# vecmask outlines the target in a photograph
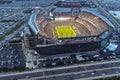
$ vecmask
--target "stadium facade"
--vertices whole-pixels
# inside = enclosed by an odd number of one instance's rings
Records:
[[[74,6],[73,4],[77,3],[75,2],[77,1],[63,1],[56,4],[59,6],[54,6],[50,7],[42,12],[37,12],[32,14],[30,21],[29,19],[29,24],[31,29],[36,36],[30,37],[28,37],[29,43],[29,48],[36,50],[36,51],[42,55],[50,55],[68,53],[78,52],[82,52],[98,50],[106,45],[108,41],[111,36],[112,27],[99,17],[87,11],[82,11],[80,8],[80,6]],[[83,2],[78,2],[83,5],[86,5],[85,2],[86,1],[81,1]],[[65,4],[67,5],[62,5]],[[72,4],[72,7],[71,5]]]

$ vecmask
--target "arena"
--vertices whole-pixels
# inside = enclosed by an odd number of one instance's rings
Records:
[[[32,15],[29,21],[30,28],[37,37],[35,37],[29,38],[29,45],[31,49],[33,49],[42,55],[53,55],[67,53],[85,52],[92,51],[100,50],[100,48],[104,47],[108,42],[111,36],[112,26],[102,18],[89,11],[85,10],[80,9],[82,8],[76,7],[56,7],[52,6],[54,7],[48,7],[50,8],[43,10],[45,11],[39,12],[39,11],[33,14]]]
[[[92,36],[96,36],[106,31],[111,30],[111,27],[105,22],[100,18],[89,12],[81,11],[83,12],[80,12],[78,16],[74,17],[70,16],[55,16],[56,20],[47,20],[41,15],[40,14],[38,18],[37,19],[37,24],[39,27],[40,32],[39,34],[46,37],[47,38],[51,39],[52,40],[56,41],[59,39],[57,38],[62,38],[77,37]],[[60,18],[64,18],[60,20],[59,20]],[[58,27],[59,29],[57,32]],[[63,28],[64,27],[66,28]]]

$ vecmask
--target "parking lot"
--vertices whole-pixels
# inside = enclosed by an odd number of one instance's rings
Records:
[[[0,67],[1,69],[6,68],[14,69],[12,68],[21,66],[24,67],[25,67],[25,62],[23,56],[23,52],[22,54],[21,47],[23,45],[19,44],[18,46],[18,44],[10,46],[9,43],[6,42],[6,39],[8,42],[8,39],[12,39],[10,38],[17,36],[17,37],[19,36],[19,38],[22,32],[21,31],[22,29],[17,31],[15,31],[10,35],[6,35],[6,32],[9,32],[9,30],[13,29],[19,22],[24,21],[25,21],[25,23],[27,23],[29,18],[31,14],[30,12],[26,12],[26,10],[30,10],[34,8],[35,7],[45,7],[49,5],[53,2],[55,1],[53,0],[48,0],[44,1],[41,0],[37,1],[15,1],[11,3],[7,4],[4,4],[0,5],[0,36],[1,40],[2,40],[2,35],[4,40],[5,38],[5,40],[1,41],[0,41]],[[27,27],[27,24],[26,24],[23,27],[23,29],[26,29],[24,27]],[[20,33],[15,33],[19,31]],[[26,30],[25,34],[27,32]],[[20,34],[18,35],[16,34]],[[4,43],[5,42],[7,43]]]
[[[41,0],[37,0],[33,1],[34,0],[27,1],[29,0],[25,1],[26,0],[22,1],[15,1],[9,4],[5,4],[0,6],[3,7],[16,7],[14,8],[19,7],[30,7],[39,6],[44,7],[48,6],[56,0],[44,0],[46,1]],[[43,6],[43,4],[44,4],[44,5]]]
[[[21,50],[21,46],[19,45],[10,46],[9,44],[3,44],[2,46],[1,44],[0,57],[0,70],[3,70],[3,73],[5,69],[13,69],[19,67],[23,68],[24,70],[25,66],[25,63],[23,54]]]

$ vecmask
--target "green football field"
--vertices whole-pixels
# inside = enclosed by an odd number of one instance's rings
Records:
[[[72,27],[68,26],[57,26],[59,27],[55,27],[55,32],[58,38],[63,38],[72,37],[76,37],[76,33]]]

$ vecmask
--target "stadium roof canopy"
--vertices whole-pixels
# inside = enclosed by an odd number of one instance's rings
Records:
[[[115,51],[117,49],[118,45],[113,43],[110,43],[106,48],[110,50],[111,51]]]
[[[53,11],[53,13],[60,12],[71,12],[71,8],[59,8],[61,7],[57,8]]]

